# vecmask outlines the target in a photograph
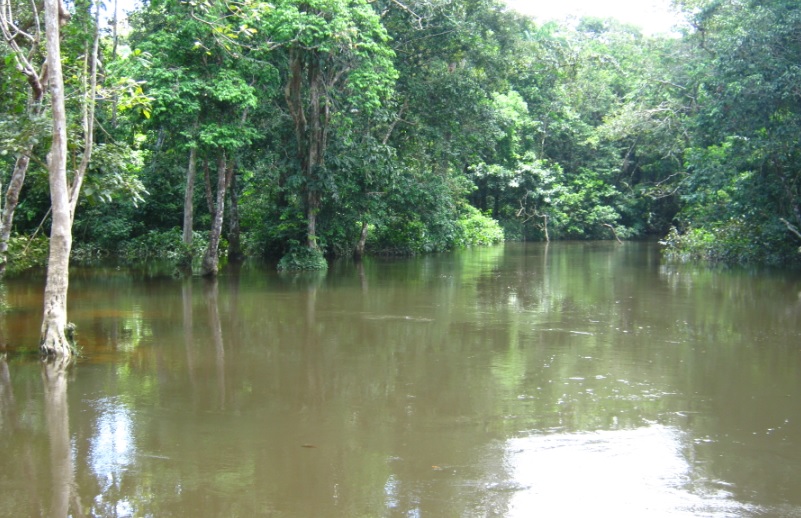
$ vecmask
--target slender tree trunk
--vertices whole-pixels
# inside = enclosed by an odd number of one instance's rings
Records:
[[[359,239],[356,245],[354,252],[354,257],[357,261],[362,259],[364,255],[364,252],[368,235],[368,231],[369,227],[367,221],[363,220]]]
[[[187,176],[184,201],[183,234],[183,243],[191,246],[193,238],[193,228],[194,190],[196,175],[196,162],[197,150],[195,146],[190,149],[188,168],[187,166]]]
[[[201,266],[201,274],[204,276],[214,276],[218,273],[219,265],[219,246],[223,224],[224,208],[224,203],[227,183],[227,177],[232,168],[228,169],[225,155],[222,151],[218,160],[217,173],[217,188],[215,205],[212,211],[212,225],[209,243],[204,255]]]
[[[52,212],[52,222],[50,238],[50,244],[44,300],[44,312],[41,330],[40,349],[45,355],[70,358],[72,354],[72,347],[66,336],[67,326],[67,297],[69,278],[68,270],[72,239],[71,231],[72,215],[66,172],[67,146],[65,99],[60,49],[60,26],[61,0],[45,0],[46,42],[49,70],[49,86],[51,98],[53,124],[51,149],[48,155],[48,167]]]
[[[31,150],[29,149],[26,154],[22,154],[17,158],[13,172],[6,193],[6,197],[2,212],[0,216],[0,278],[4,275],[7,264],[8,243],[12,229],[14,213],[19,201],[19,195],[23,186],[30,159],[30,154]]]
[[[306,138],[308,138],[308,155],[306,161],[307,195],[307,217],[308,221],[307,234],[307,244],[310,249],[317,249],[316,220],[320,205],[320,199],[317,176],[319,167],[322,163],[322,157],[321,150],[323,134],[320,108],[321,86],[320,69],[316,59],[313,55],[308,66],[309,100],[309,132]]]
[[[228,256],[229,260],[239,262],[243,260],[244,256],[241,246],[241,237],[238,204],[238,196],[235,171],[230,177],[230,184],[228,188],[230,204],[228,240],[229,245],[228,252]]]

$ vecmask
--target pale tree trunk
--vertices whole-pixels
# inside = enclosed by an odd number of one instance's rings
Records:
[[[356,261],[363,259],[369,227],[368,223],[366,219],[362,221],[362,225],[359,239],[356,245],[354,252],[354,258]]]
[[[15,210],[18,204],[19,197],[24,181],[30,160],[30,156],[26,154],[18,156],[6,193],[6,197],[2,212],[0,216],[0,278],[4,275],[6,269],[7,263],[8,244],[13,224],[13,219]]]
[[[224,216],[224,204],[226,189],[228,182],[228,176],[233,173],[233,162],[229,167],[227,164],[225,153],[221,151],[221,155],[218,159],[217,172],[217,190],[215,200],[212,207],[210,192],[210,182],[207,182],[207,195],[209,198],[210,208],[212,215],[212,223],[211,232],[208,245],[203,257],[201,265],[201,275],[206,276],[214,276],[218,273],[219,263],[218,255]]]
[[[48,166],[52,213],[52,222],[46,284],[44,298],[44,313],[41,331],[40,348],[45,355],[67,358],[71,357],[73,350],[66,336],[67,324],[67,302],[69,257],[72,241],[71,229],[72,213],[66,174],[67,144],[64,86],[60,55],[60,0],[45,0],[46,42],[49,70],[49,86],[51,97],[53,123],[51,148],[48,157]]]
[[[240,221],[238,207],[238,196],[236,178],[235,173],[230,176],[230,184],[228,187],[230,202],[229,221],[228,240],[229,245],[228,252],[228,257],[230,261],[241,262],[244,257],[241,246],[241,240]]]
[[[183,232],[183,243],[191,246],[193,238],[193,229],[194,189],[196,174],[196,162],[197,150],[195,146],[190,149],[188,168],[187,166],[187,177],[185,190],[184,205]]]
[[[82,127],[84,135],[84,147],[82,159],[73,176],[71,188],[66,177],[67,147],[65,97],[60,48],[60,26],[67,22],[69,16],[61,0],[45,0],[46,46],[53,125],[51,148],[48,158],[48,172],[50,187],[52,220],[40,344],[40,351],[46,355],[69,359],[73,355],[75,343],[67,319],[67,298],[69,279],[69,263],[72,241],[72,226],[81,188],[91,157],[93,146],[95,102],[99,45],[99,7],[96,5],[93,45],[90,56],[87,48],[84,64],[85,77],[82,116]]]

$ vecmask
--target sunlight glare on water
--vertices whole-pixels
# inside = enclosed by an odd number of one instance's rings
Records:
[[[684,434],[675,428],[658,425],[635,429],[531,436],[511,439],[507,442],[506,455],[512,476],[521,488],[510,501],[508,518],[529,517],[534,509],[543,516],[583,516],[604,515],[620,517],[699,516],[740,516],[748,510],[730,498],[730,494],[721,488],[701,495],[693,483],[690,466],[685,456]]]

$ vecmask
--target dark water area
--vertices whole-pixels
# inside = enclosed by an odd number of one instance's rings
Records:
[[[0,287],[0,343],[9,351],[0,364],[0,516],[279,516],[284,517],[801,516],[801,274],[739,271],[663,263],[656,245],[639,243],[516,244],[411,259],[337,263],[325,274],[283,275],[256,264],[224,269],[217,282],[114,268],[75,271],[71,279],[69,312],[85,356],[65,372],[43,366],[35,356],[17,352],[38,342],[43,286],[42,278],[8,279]]]

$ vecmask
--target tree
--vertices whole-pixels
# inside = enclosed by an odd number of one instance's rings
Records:
[[[25,108],[14,107],[9,111],[23,111],[23,117],[13,117],[9,122],[9,135],[4,135],[4,139],[11,143],[16,155],[0,216],[0,277],[6,272],[8,245],[13,224],[14,215],[29,166],[34,147],[42,130],[39,126],[45,106],[44,101],[46,86],[43,59],[40,52],[42,40],[41,19],[36,11],[13,10],[12,2],[8,1],[0,5],[0,25],[5,43],[11,52],[11,57],[16,69],[28,84],[27,95],[10,96],[18,103],[24,103]],[[6,92],[14,92],[12,88],[7,88]]]
[[[99,30],[97,26],[99,7],[95,7],[94,37],[91,52],[86,57],[90,78],[84,94],[82,117],[84,144],[81,160],[74,173],[70,184],[67,178],[67,117],[61,60],[60,29],[70,17],[60,0],[45,0],[46,49],[48,65],[48,81],[50,93],[53,126],[51,146],[47,161],[52,217],[48,263],[44,299],[44,311],[40,342],[40,349],[44,355],[68,358],[73,355],[74,341],[67,320],[67,298],[69,279],[69,266],[72,243],[72,226],[82,183],[91,158],[93,144],[97,59],[99,48]]]
[[[801,45],[797,36],[801,27],[801,6],[796,2],[781,0],[760,1],[682,2],[694,10],[693,31],[687,38],[696,46],[698,59],[687,63],[693,78],[698,101],[691,138],[686,155],[686,174],[680,186],[683,204],[678,220],[678,230],[669,241],[677,250],[712,259],[730,262],[774,262],[797,261],[801,234],[801,177],[797,165],[801,157],[801,148],[797,137],[801,128],[801,109],[798,92]]]
[[[201,3],[194,5],[168,1],[149,4],[136,20],[137,31],[131,39],[137,51],[150,58],[138,72],[148,82],[149,92],[156,100],[146,127],[159,135],[159,146],[167,145],[188,154],[184,192],[183,240],[186,245],[191,242],[194,208],[193,196],[197,163],[201,164],[206,186],[205,192],[211,221],[209,239],[201,264],[201,275],[216,276],[219,265],[219,249],[222,235],[226,194],[235,173],[236,153],[250,145],[257,135],[250,116],[258,103],[256,83],[269,74],[272,68],[245,56],[252,49],[245,41],[253,30],[246,26],[246,13],[232,4]],[[210,168],[217,173],[212,182]]]
[[[349,113],[371,112],[381,106],[381,100],[389,95],[397,75],[392,60],[393,54],[388,45],[388,35],[372,7],[365,0],[319,0],[307,1],[285,0],[277,3],[270,19],[269,38],[284,48],[286,61],[285,80],[285,102],[292,120],[298,168],[303,191],[303,203],[306,220],[306,246],[313,251],[318,249],[317,219],[324,193],[331,188],[332,180],[328,175],[325,160],[333,121],[347,125]]]

